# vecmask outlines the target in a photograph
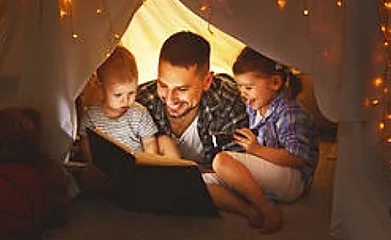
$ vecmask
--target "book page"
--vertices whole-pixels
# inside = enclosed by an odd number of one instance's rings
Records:
[[[173,166],[199,166],[193,161],[176,158],[168,157],[160,155],[150,153],[142,152],[138,152],[134,153],[132,149],[131,149],[123,143],[113,138],[107,134],[100,130],[96,128],[92,130],[96,132],[96,133],[104,138],[108,141],[116,145],[126,152],[127,152],[133,155],[136,159],[136,164],[145,165],[150,165]]]

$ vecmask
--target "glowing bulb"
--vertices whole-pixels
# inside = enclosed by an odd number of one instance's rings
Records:
[[[309,14],[309,10],[308,9],[304,9],[303,12],[303,13],[304,16],[308,16]]]
[[[60,9],[60,17],[62,18],[66,16],[67,16],[67,11],[63,9]]]
[[[388,9],[391,9],[391,1],[386,1],[388,2],[384,2],[384,6]]]
[[[387,140],[388,143],[391,143],[391,137],[388,137]]]
[[[386,47],[389,45],[388,41],[385,41],[384,44],[385,48]]]
[[[78,34],[74,33],[72,34],[72,38],[76,39],[77,38],[79,37]]]
[[[382,85],[383,81],[382,78],[379,77],[375,79],[374,80],[373,82],[376,87],[380,87],[378,86]]]
[[[98,8],[97,10],[96,8],[96,13],[99,14],[100,14],[104,11],[102,9]]]
[[[384,32],[386,31],[386,28],[383,24],[381,27],[381,31]]]
[[[383,93],[386,94],[389,92],[388,88],[386,87],[384,88],[383,89]]]
[[[380,104],[380,100],[376,99],[373,99],[371,102],[372,105],[375,106]]]
[[[205,12],[207,9],[208,8],[207,5],[202,5],[200,9],[202,12]]]
[[[286,1],[284,0],[277,0],[277,4],[279,8],[279,9],[283,10],[284,9],[286,5]]]
[[[386,127],[385,126],[384,122],[380,122],[378,127],[379,127],[380,130],[382,130]]]
[[[390,120],[391,120],[391,114],[390,112],[387,116],[387,119]]]
[[[338,7],[341,7],[342,5],[342,1],[340,0],[338,1],[336,2],[338,3],[336,3]]]

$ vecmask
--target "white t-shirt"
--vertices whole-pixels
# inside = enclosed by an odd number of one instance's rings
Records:
[[[203,146],[198,133],[197,124],[198,120],[198,116],[197,116],[190,125],[185,131],[179,138],[176,138],[176,142],[182,157],[182,158],[195,161],[196,162],[202,162],[201,160],[205,157],[204,155],[204,151]]]
[[[79,132],[80,135],[86,135],[86,128],[96,128],[104,132],[119,141],[125,144],[135,152],[143,151],[143,147],[141,141],[142,139],[153,136],[157,132],[157,128],[153,121],[153,120],[147,109],[139,103],[134,103],[127,111],[127,112],[120,117],[115,119],[108,118],[104,113],[100,106],[94,106],[89,108],[85,113],[81,121]]]

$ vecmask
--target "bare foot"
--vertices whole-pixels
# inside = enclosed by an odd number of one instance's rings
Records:
[[[275,206],[271,204],[270,204],[263,209],[263,217],[264,217],[262,226],[261,231],[262,234],[270,234],[279,231],[282,226],[282,214],[280,209]]]

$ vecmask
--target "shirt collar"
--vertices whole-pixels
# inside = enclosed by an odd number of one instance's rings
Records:
[[[272,115],[272,114],[278,107],[282,101],[284,97],[284,93],[280,93],[276,95],[269,106],[263,117],[262,116],[263,121],[260,122],[262,122],[264,121]],[[256,124],[255,123],[257,111],[250,106],[248,104],[247,108],[250,118],[250,126],[253,127],[257,127],[252,125]]]

